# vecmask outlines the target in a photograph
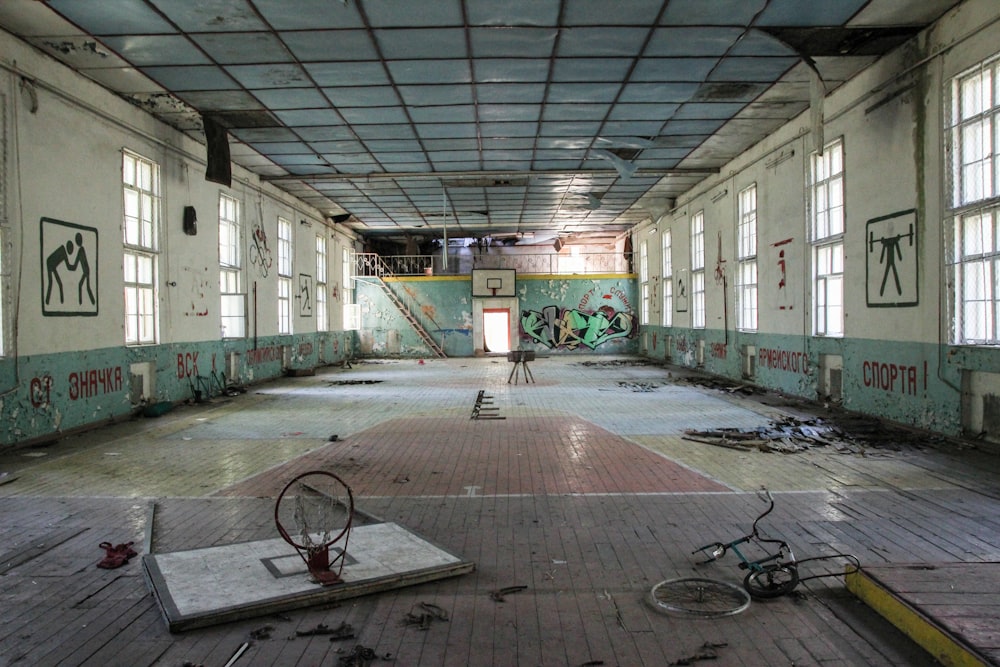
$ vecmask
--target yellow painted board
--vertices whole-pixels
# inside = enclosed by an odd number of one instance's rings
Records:
[[[905,602],[894,595],[861,569],[846,574],[845,581],[847,589],[927,651],[946,667],[987,667],[991,664],[979,657],[970,649],[940,629],[938,625]]]

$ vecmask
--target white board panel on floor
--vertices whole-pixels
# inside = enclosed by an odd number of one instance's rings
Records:
[[[356,527],[350,532],[341,584],[322,586],[312,581],[304,562],[293,547],[280,538],[167,553],[145,554],[142,559],[144,570],[171,631],[178,631],[335,601],[462,574],[473,570],[475,565],[434,545],[394,523],[381,523]],[[331,562],[346,547],[341,540],[331,548]]]

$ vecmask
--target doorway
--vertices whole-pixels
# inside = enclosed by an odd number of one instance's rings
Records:
[[[483,308],[484,353],[506,353],[510,351],[510,308]]]

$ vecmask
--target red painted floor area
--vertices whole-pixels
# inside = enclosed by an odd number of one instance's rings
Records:
[[[330,471],[341,476],[357,496],[440,496],[475,495],[643,493],[728,491],[723,485],[588,422],[574,417],[533,417],[502,420],[427,417],[394,419],[322,448],[221,491],[219,495],[274,496],[295,475],[314,468]]]

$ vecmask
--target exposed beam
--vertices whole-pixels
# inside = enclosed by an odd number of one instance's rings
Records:
[[[533,176],[620,176],[615,169],[556,170],[506,171],[448,171],[426,172],[374,172],[366,174],[339,173],[271,176],[262,176],[261,180],[271,182],[297,181],[306,182],[392,180],[398,179],[413,180],[431,180],[473,178],[515,179]],[[679,175],[710,175],[719,173],[719,168],[676,168],[672,169],[640,169],[635,172],[634,177],[647,176],[661,177]]]

